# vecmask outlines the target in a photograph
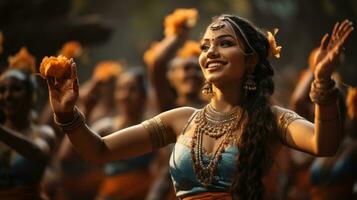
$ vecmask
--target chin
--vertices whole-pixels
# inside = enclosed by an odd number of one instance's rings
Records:
[[[221,80],[224,80],[224,77],[217,75],[209,75],[206,79],[207,81],[213,84],[216,84],[223,81]]]

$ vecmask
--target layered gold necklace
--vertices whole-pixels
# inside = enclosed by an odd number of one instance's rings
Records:
[[[232,139],[239,140],[232,134],[238,127],[239,129],[243,116],[243,109],[236,107],[229,112],[223,113],[216,111],[210,103],[207,106],[198,112],[196,117],[194,121],[196,125],[192,139],[191,157],[193,161],[195,174],[198,180],[202,185],[206,187],[215,180],[216,170],[217,172],[218,163],[221,159],[226,147],[231,143]],[[214,152],[212,157],[207,156],[208,162],[203,160],[203,135],[206,135],[216,140],[222,138],[217,148]]]

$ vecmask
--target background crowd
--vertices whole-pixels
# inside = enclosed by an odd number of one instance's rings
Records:
[[[202,34],[201,30],[210,22],[212,16],[222,13],[231,13],[246,17],[267,30],[280,29],[276,37],[282,47],[281,58],[272,62],[276,71],[274,102],[290,108],[309,120],[313,121],[313,106],[309,98],[309,90],[313,78],[315,53],[322,35],[332,29],[334,23],[346,18],[357,24],[357,4],[354,0],[339,1],[327,0],[309,1],[288,0],[190,1],[134,1],[125,2],[110,0],[105,2],[96,0],[57,1],[55,6],[50,0],[35,1],[4,1],[0,3],[0,184],[0,197],[8,198],[17,193],[25,199],[57,199],[176,199],[168,169],[168,162],[172,146],[140,157],[103,164],[91,163],[82,159],[77,153],[61,130],[54,123],[48,101],[45,82],[37,73],[43,56],[63,55],[76,61],[81,85],[78,105],[83,112],[90,127],[102,136],[123,128],[137,124],[163,111],[182,106],[201,108],[208,99],[201,93],[204,83],[198,62],[200,51],[198,40]],[[344,138],[336,156],[328,158],[315,158],[307,154],[283,148],[274,157],[274,164],[264,180],[265,188],[265,199],[289,199],[294,200],[317,199],[344,199],[357,196],[357,80],[357,57],[353,55],[357,50],[357,38],[355,33],[347,44],[338,64],[339,68],[333,77],[342,92],[339,100],[344,126]],[[192,19],[189,24],[185,17]]]

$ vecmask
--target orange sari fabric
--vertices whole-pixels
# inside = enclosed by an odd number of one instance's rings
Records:
[[[183,200],[232,200],[232,198],[230,194],[229,193],[221,192],[203,192],[205,193],[200,193],[196,195],[191,196],[183,198]]]
[[[145,199],[146,196],[152,182],[152,178],[147,170],[136,170],[128,172],[123,174],[119,174],[115,176],[106,177],[99,190],[99,194],[96,200],[102,200],[106,197],[110,197],[114,199]]]

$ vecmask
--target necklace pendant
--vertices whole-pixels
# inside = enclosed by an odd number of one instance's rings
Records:
[[[208,187],[216,178],[216,172],[218,168],[218,162],[222,159],[222,155],[231,138],[234,131],[239,125],[241,121],[243,115],[243,111],[237,107],[226,113],[221,113],[213,109],[210,103],[206,107],[199,111],[194,121],[196,125],[192,139],[191,155],[193,163],[193,169],[196,175],[197,180],[205,187]],[[217,140],[223,136],[224,136],[220,142],[219,140],[219,145],[217,149],[213,152],[212,156],[207,157],[208,161],[204,159],[203,139],[203,135],[206,135]]]

